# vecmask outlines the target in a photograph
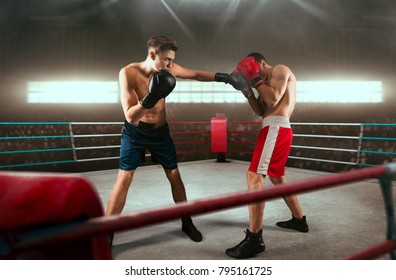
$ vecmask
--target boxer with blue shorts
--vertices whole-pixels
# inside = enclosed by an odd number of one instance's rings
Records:
[[[154,125],[140,121],[135,125],[130,124],[126,120],[122,132],[120,153],[119,168],[122,170],[135,170],[144,160],[146,148],[149,151],[154,162],[157,162],[162,165],[164,169],[173,169],[177,168],[177,161],[176,152],[173,140],[170,133],[168,124],[165,123],[156,129]]]
[[[122,68],[119,73],[120,97],[125,119],[125,123],[122,133],[118,176],[112,190],[107,205],[106,216],[120,214],[125,204],[129,188],[132,182],[135,171],[144,158],[146,149],[150,151],[153,160],[161,164],[171,185],[173,199],[176,203],[187,201],[187,197],[177,164],[175,147],[166,121],[165,100],[167,95],[171,93],[176,84],[176,78],[203,81],[212,81],[228,83],[237,88],[240,81],[225,73],[219,73],[185,68],[178,64],[174,63],[177,47],[176,40],[167,36],[158,35],[150,37],[147,43],[147,56],[145,60],[131,63]],[[191,239],[196,242],[200,242],[203,238],[201,233],[197,229],[189,216],[182,217],[182,231]],[[109,236],[109,243],[112,244],[114,234]]]

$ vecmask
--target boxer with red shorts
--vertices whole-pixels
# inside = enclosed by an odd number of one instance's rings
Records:
[[[251,163],[249,167],[249,171],[264,175],[267,175],[280,178],[280,177],[284,176],[285,165],[288,158],[292,140],[292,130],[288,118],[283,116],[270,116],[263,119],[262,126],[254,152]]]
[[[245,79],[244,86],[238,85],[255,113],[263,118],[262,125],[251,162],[246,177],[249,190],[258,190],[264,188],[264,179],[267,175],[274,185],[286,183],[285,174],[285,167],[291,147],[292,137],[292,131],[289,120],[296,104],[296,78],[293,72],[286,65],[278,65],[274,66],[269,65],[263,55],[259,53],[251,53],[239,63],[233,73],[233,80]],[[231,257],[241,259],[252,257],[264,251],[265,246],[262,234],[262,230],[265,202],[249,204],[249,227],[246,231],[246,237],[237,245],[226,250],[226,254]],[[292,219],[276,223],[279,227],[292,229],[302,232],[308,232],[309,228],[296,196],[292,195],[283,198],[292,213]],[[256,90],[257,94],[253,92],[252,87]]]

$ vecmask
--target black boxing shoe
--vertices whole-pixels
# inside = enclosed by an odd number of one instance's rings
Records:
[[[243,259],[252,257],[260,253],[265,251],[265,245],[262,236],[262,230],[261,230],[257,233],[251,233],[248,228],[245,233],[246,233],[246,235],[245,239],[240,242],[239,244],[234,247],[230,248],[225,251],[226,255],[233,258],[239,259]]]
[[[198,242],[202,241],[203,238],[201,232],[196,228],[191,219],[192,218],[183,218],[182,221],[182,231],[192,240],[196,242]]]
[[[306,221],[306,217],[304,216],[300,219],[296,218],[292,216],[292,218],[291,220],[278,222],[275,224],[279,227],[291,229],[306,233],[307,232],[310,230]]]

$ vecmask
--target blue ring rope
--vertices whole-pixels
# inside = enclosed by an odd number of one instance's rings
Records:
[[[367,167],[376,166],[373,164],[368,164],[362,163],[358,163],[357,166],[360,167]]]
[[[396,155],[396,152],[390,152],[382,151],[366,150],[362,150],[359,152],[364,153],[376,154],[391,155]]]
[[[4,137],[0,137],[0,140],[12,140],[29,139],[41,139],[58,138],[71,138],[71,136],[69,135],[50,135],[44,136],[45,135],[41,136],[14,136],[8,137],[10,136]]]
[[[43,152],[63,151],[69,151],[74,149],[72,148],[52,148],[50,149],[44,149],[28,150],[24,150],[6,151],[0,152],[0,156],[2,154],[13,154],[26,153]]]
[[[69,139],[74,137],[71,135],[38,135],[34,136],[18,136],[0,137],[0,141],[3,140],[12,140],[35,139],[49,139],[51,138],[56,139],[63,138]],[[92,124],[101,124],[98,122],[85,123],[73,122],[0,122],[0,125],[49,125]],[[21,167],[26,166],[45,165],[67,163],[74,163],[78,160],[63,160],[61,161],[42,162],[30,163],[16,164],[6,165],[0,166],[0,169],[3,168]],[[0,154],[11,154],[26,153],[43,152],[66,151],[70,151],[75,149],[73,148],[54,148],[52,149],[22,150],[14,151],[6,151],[0,152]],[[389,123],[362,123],[360,124],[347,124],[350,125],[361,125],[367,127],[395,127],[396,123],[391,124]],[[368,137],[364,136],[360,138],[363,140],[384,141],[396,141],[396,138],[392,137],[391,138],[381,137]],[[362,150],[359,152],[366,153],[386,155],[396,155],[396,152],[387,152],[368,150]],[[358,166],[373,166],[373,164],[369,164],[357,163]],[[75,136],[76,137],[86,137],[89,135],[83,135],[79,136]],[[330,135],[322,135],[328,137]],[[337,136],[340,138],[345,138]],[[122,124],[121,122],[118,124]]]
[[[392,138],[380,137],[363,137],[360,139],[365,140],[373,140],[388,141],[396,141],[396,138]]]
[[[361,125],[366,126],[393,126],[391,127],[396,126],[396,123],[364,123]]]
[[[73,160],[64,160],[62,161],[44,162],[31,163],[17,164],[6,165],[0,166],[0,169],[16,167],[32,166],[43,165],[57,164],[70,163],[74,163],[77,161]]]

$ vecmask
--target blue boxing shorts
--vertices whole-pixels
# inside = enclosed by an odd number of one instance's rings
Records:
[[[150,151],[152,159],[162,165],[164,169],[168,169],[168,170],[177,168],[177,159],[175,146],[171,136],[168,124],[166,123],[159,127],[155,128],[153,124],[146,123],[139,121],[137,126],[126,121],[125,122],[122,132],[119,165],[120,170],[135,170],[140,164],[144,162],[145,154],[146,149]]]

